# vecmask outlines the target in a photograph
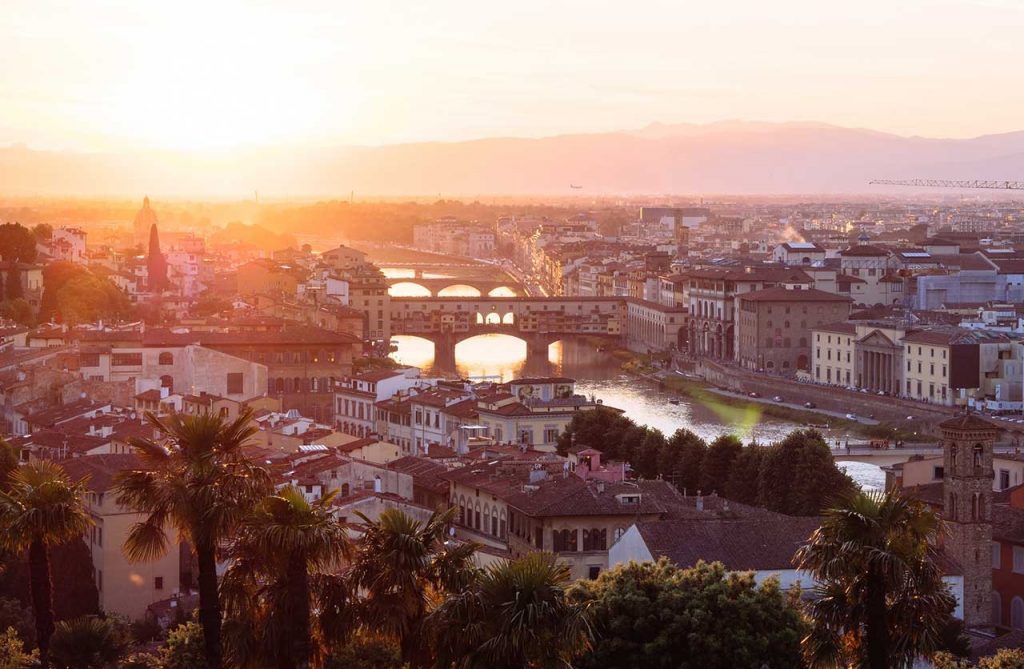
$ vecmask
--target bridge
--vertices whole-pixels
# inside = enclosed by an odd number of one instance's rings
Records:
[[[943,456],[943,450],[941,446],[916,445],[897,448],[873,448],[867,445],[852,445],[849,447],[831,448],[834,460],[838,462],[862,462],[884,467],[909,461],[915,456],[919,456],[924,459]],[[1019,451],[1019,447],[1008,446],[995,446],[993,450],[994,454],[1011,454]]]
[[[415,336],[433,341],[435,349],[435,366],[439,369],[452,371],[455,367],[455,347],[460,341],[484,334],[507,334],[525,341],[527,345],[526,369],[531,373],[542,372],[547,366],[549,344],[573,336],[598,336],[618,341],[623,333],[624,297],[575,297],[553,298],[501,297],[477,297],[392,297],[390,301],[391,334]]]
[[[458,287],[467,287],[476,290],[478,296],[489,296],[493,292],[501,288],[507,288],[517,295],[525,293],[524,287],[519,283],[513,280],[494,280],[455,278],[422,278],[422,272],[417,271],[416,276],[404,278],[400,277],[386,279],[389,287],[401,284],[410,284],[422,287],[428,291],[431,296],[438,296],[444,289]]]

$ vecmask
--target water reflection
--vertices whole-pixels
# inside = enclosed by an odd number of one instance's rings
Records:
[[[639,424],[656,428],[669,435],[679,428],[689,429],[708,442],[724,434],[735,434],[747,442],[754,440],[765,444],[778,440],[800,425],[764,416],[756,406],[749,409],[727,407],[713,401],[703,402],[659,390],[655,385],[622,372],[619,360],[594,346],[578,340],[554,343],[549,349],[548,364],[546,370],[526,370],[526,343],[510,335],[488,334],[465,340],[456,346],[456,370],[464,378],[489,379],[505,381],[528,374],[556,374],[577,378],[576,391],[602,399],[606,405],[625,410],[627,416]],[[434,351],[431,341],[415,337],[397,336],[398,350],[392,355],[399,362],[420,367],[426,373],[433,373]],[[877,466],[861,463],[841,463],[850,475],[863,487],[884,487],[884,475]],[[826,430],[826,437],[832,440],[845,436]]]

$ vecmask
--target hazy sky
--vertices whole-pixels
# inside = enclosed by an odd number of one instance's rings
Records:
[[[639,128],[650,122],[706,122],[725,119],[812,120],[911,134],[956,137],[1024,129],[1024,0],[732,0],[610,1],[522,0],[500,3],[453,0],[393,2],[382,0],[198,1],[4,0],[0,20],[0,144],[23,142],[36,147],[182,149],[263,145],[343,143],[372,144],[503,135],[526,136]]]

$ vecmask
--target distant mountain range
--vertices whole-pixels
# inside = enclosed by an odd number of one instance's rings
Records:
[[[0,195],[126,196],[155,195],[250,197],[254,191],[270,197],[299,196],[323,197],[421,195],[431,196],[506,195],[710,194],[812,194],[880,192],[867,184],[871,178],[939,178],[1024,179],[1024,131],[966,139],[942,139],[911,137],[817,123],[771,123],[730,121],[710,124],[652,124],[640,130],[532,138],[491,138],[468,141],[416,143],[369,147],[351,146],[253,151],[230,154],[46,152],[20,147],[0,148]]]

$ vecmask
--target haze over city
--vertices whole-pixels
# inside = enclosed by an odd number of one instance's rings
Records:
[[[983,171],[995,178],[1020,165],[1021,135],[979,142],[947,141],[1020,131],[1024,95],[1018,65],[1023,59],[1024,7],[1012,0],[965,2],[764,3],[738,0],[706,4],[639,2],[624,13],[618,3],[524,2],[492,14],[470,3],[221,3],[12,2],[0,19],[0,40],[19,65],[0,68],[0,144],[57,154],[0,149],[0,193],[56,194],[61,181],[66,195],[126,195],[141,191],[172,195],[240,196],[257,190],[275,196],[450,194],[551,194],[578,180],[592,192],[853,192],[891,161],[891,172],[912,172],[936,161],[934,177]],[[736,145],[762,145],[748,166],[736,156]],[[770,175],[789,156],[803,168]],[[735,120],[799,125],[748,125]]]
[[[25,669],[1024,669],[1024,0],[716,0],[523,0],[514,3],[303,0],[6,0],[0,13],[0,668]]]

